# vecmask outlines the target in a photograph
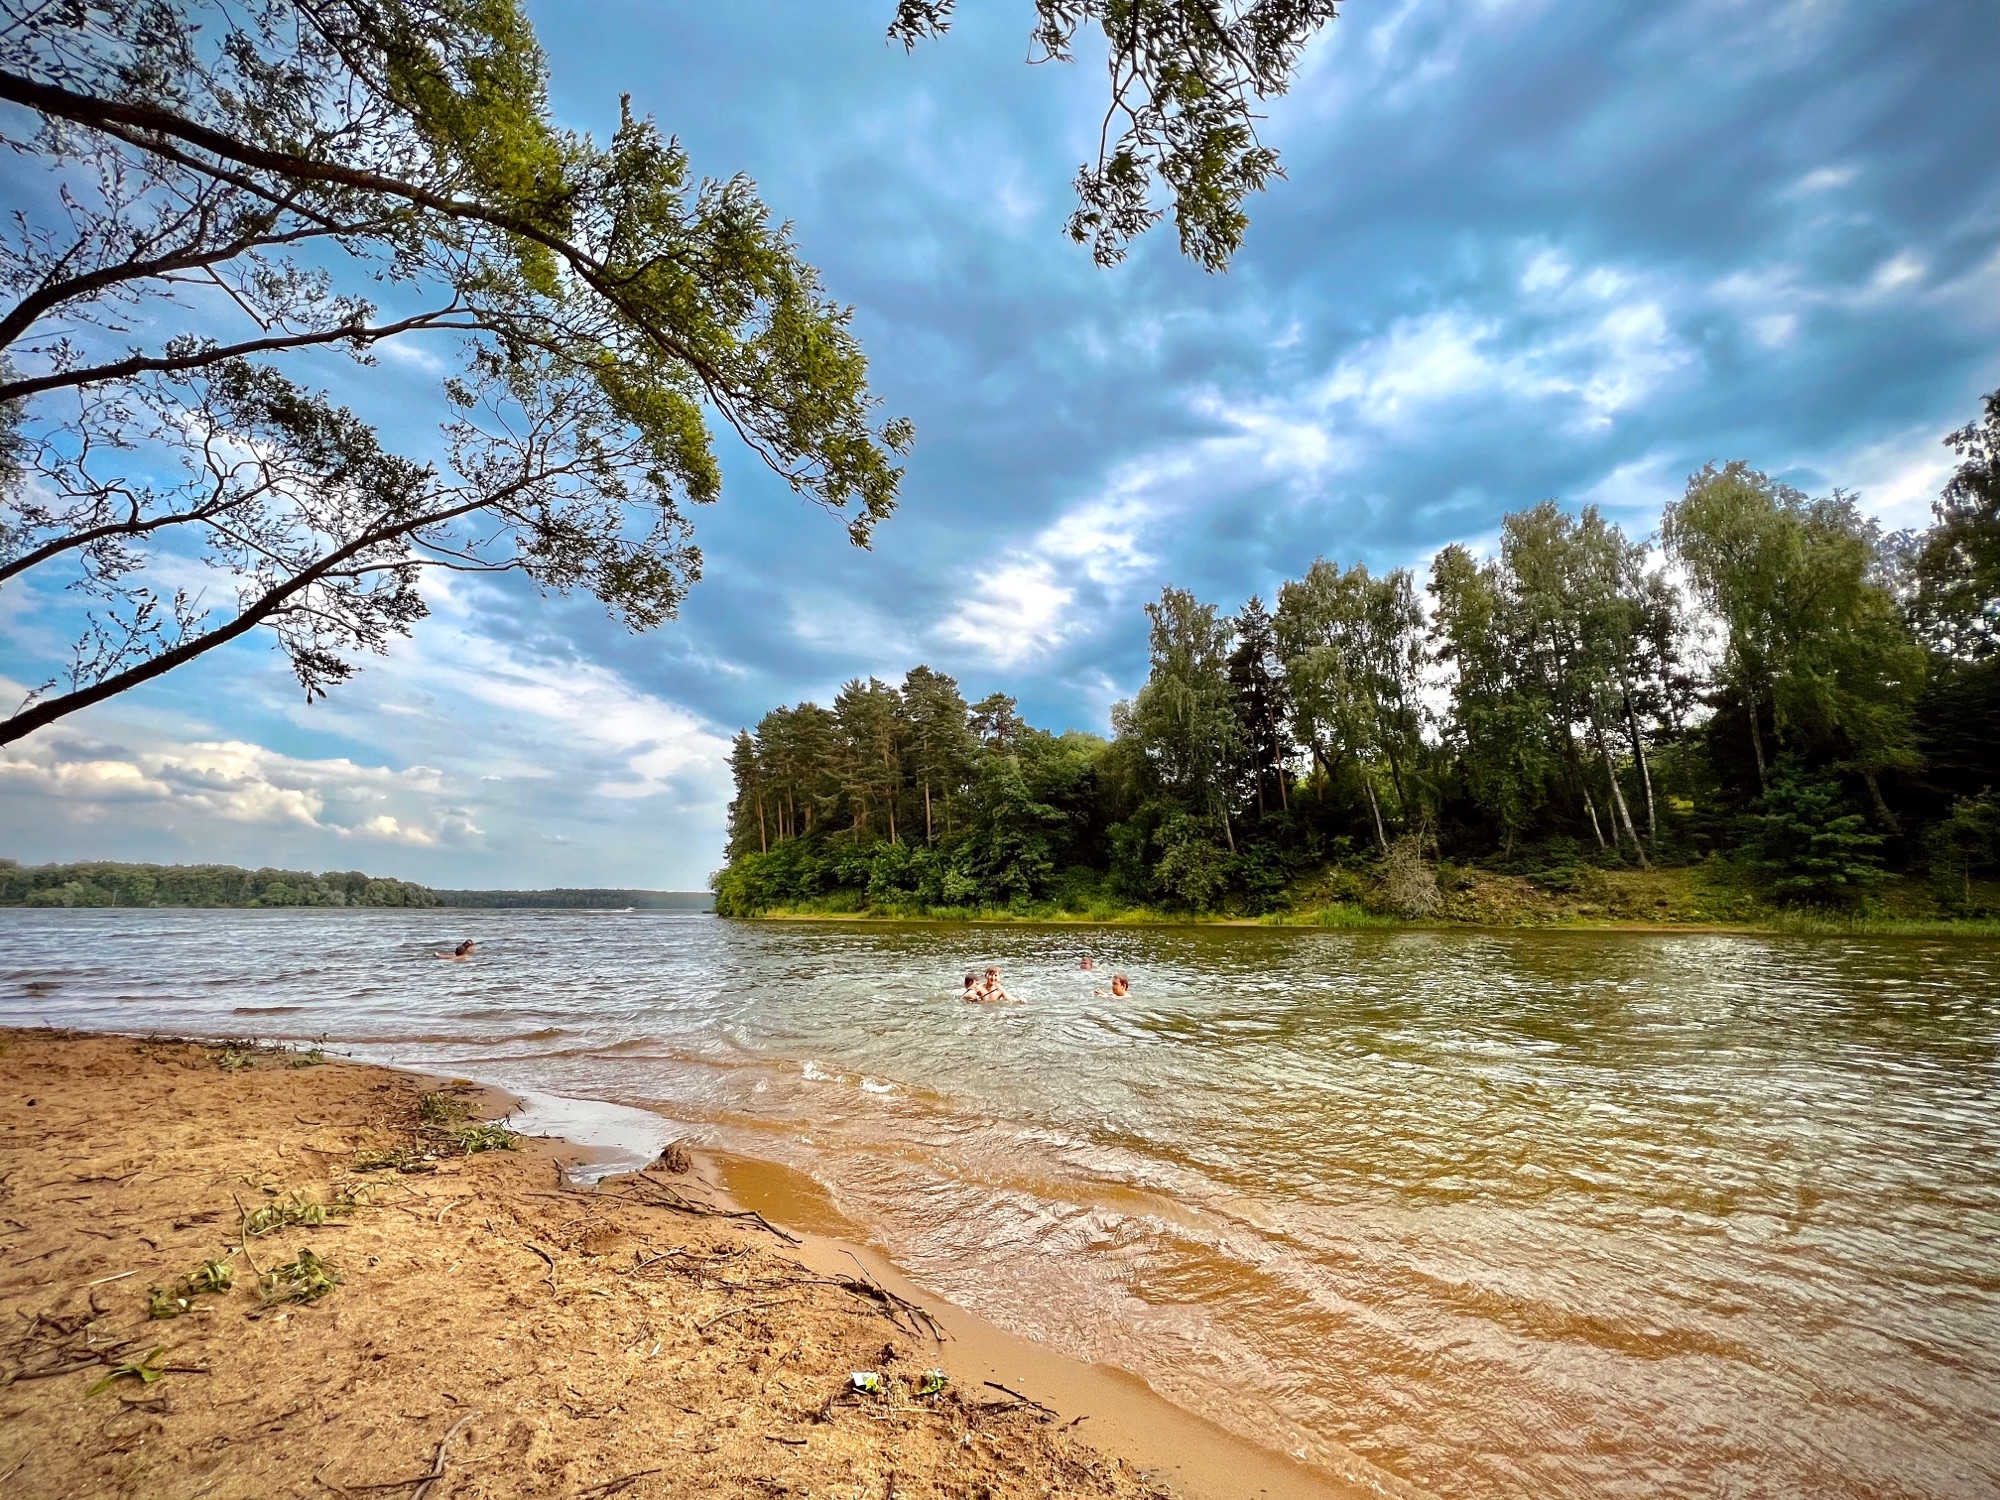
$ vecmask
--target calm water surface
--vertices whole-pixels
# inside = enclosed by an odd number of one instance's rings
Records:
[[[654,913],[0,912],[0,1019],[98,1028],[329,1039],[363,1057],[438,1068],[512,1086],[653,1105],[706,1142],[784,1161],[811,1174],[922,1282],[1016,1330],[1141,1373],[1163,1393],[1251,1436],[1311,1458],[1349,1449],[1442,1496],[1992,1497],[2000,1485],[2000,945],[1982,942],[1625,934],[1281,933],[1266,931],[754,926]],[[954,1000],[963,970],[991,961],[1028,1004],[1006,1011]],[[1130,1002],[1094,1000],[1083,954],[1134,977]],[[466,934],[481,940],[476,962],[439,964],[430,953]]]

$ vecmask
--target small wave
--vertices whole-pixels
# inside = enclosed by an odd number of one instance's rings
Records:
[[[239,1006],[232,1009],[232,1014],[245,1015],[284,1014],[299,1012],[307,1008],[302,1005],[275,1005],[273,1006]]]
[[[890,1094],[896,1092],[893,1084],[880,1081],[871,1078],[863,1077],[860,1081],[860,1086],[863,1091],[874,1094]]]
[[[828,1073],[822,1070],[816,1060],[807,1059],[802,1065],[802,1077],[808,1082],[836,1082],[843,1081],[843,1075],[836,1073]]]

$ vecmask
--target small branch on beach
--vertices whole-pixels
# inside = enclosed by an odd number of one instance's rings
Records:
[[[910,1331],[920,1336],[927,1334],[937,1343],[944,1343],[950,1337],[929,1311],[918,1304],[889,1290],[873,1277],[852,1251],[845,1251],[861,1273],[862,1280],[844,1277],[823,1278],[820,1283],[836,1286],[876,1303],[878,1310],[900,1328],[904,1319],[908,1320]]]
[[[672,1258],[686,1256],[688,1253],[685,1247],[676,1247],[667,1251],[647,1256],[642,1255],[633,1266],[613,1273],[620,1276],[632,1276],[643,1270]]]
[[[556,1262],[550,1254],[531,1242],[522,1242],[524,1248],[528,1249],[547,1263],[549,1270],[543,1279],[547,1282],[552,1292],[557,1290],[554,1275],[556,1267]]]
[[[642,1471],[638,1471],[582,1489],[577,1492],[578,1500],[584,1500],[584,1497],[608,1497],[642,1478],[665,1472],[661,1467]]]
[[[664,1184],[634,1176],[621,1180],[619,1191],[607,1191],[607,1196],[692,1215],[751,1222],[785,1242],[796,1245],[803,1242],[799,1238],[773,1224],[753,1210],[728,1210],[691,1198]],[[641,1187],[645,1191],[633,1192],[628,1189]]]
[[[704,1331],[710,1327],[738,1314],[778,1306],[793,1305],[800,1299],[786,1298],[739,1305],[693,1325],[696,1331]]]
[[[452,1438],[478,1414],[473,1412],[467,1412],[448,1429],[439,1443],[431,1473],[424,1477],[412,1495],[411,1500],[423,1500],[435,1483],[444,1477],[447,1466],[447,1449]]]
[[[1023,1404],[1043,1414],[1045,1420],[1052,1420],[1059,1415],[1057,1411],[1011,1388],[997,1382],[987,1380],[982,1383],[987,1387],[1000,1391],[1013,1398],[1016,1404]]]

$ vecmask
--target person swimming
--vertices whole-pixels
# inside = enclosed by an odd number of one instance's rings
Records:
[[[982,998],[979,986],[979,975],[974,972],[967,972],[964,977],[964,985],[961,998],[970,1003],[978,1003]]]
[[[1128,998],[1130,988],[1128,978],[1121,973],[1113,975],[1110,991],[1096,990],[1092,992],[1097,997]]]
[[[1086,956],[1081,959],[1080,965],[1080,969],[1084,971],[1092,971],[1095,967],[1094,962],[1090,957]]]
[[[469,938],[464,940],[449,953],[439,953],[434,956],[443,959],[449,959],[455,961],[461,961],[473,955],[475,951],[475,941]]]
[[[978,999],[988,1002],[1018,1003],[1015,998],[1005,990],[1000,981],[1000,972],[997,966],[989,966],[984,973],[984,981],[980,988]]]

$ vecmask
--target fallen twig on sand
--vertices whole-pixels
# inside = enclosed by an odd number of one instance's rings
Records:
[[[794,1305],[798,1299],[784,1298],[735,1306],[706,1320],[694,1324],[695,1331],[704,1331],[710,1327],[740,1313],[780,1306]]]
[[[580,1500],[584,1497],[603,1497],[611,1495],[642,1478],[665,1472],[663,1468],[655,1468],[642,1471],[638,1471],[579,1490],[577,1494]]]
[[[640,1176],[629,1176],[620,1180],[617,1190],[599,1189],[608,1196],[693,1215],[751,1222],[785,1242],[796,1245],[803,1242],[799,1238],[773,1224],[755,1210],[729,1210],[686,1196],[670,1186]]]
[[[547,1263],[549,1270],[543,1279],[547,1282],[553,1292],[557,1290],[554,1275],[556,1263],[553,1257],[546,1251],[531,1242],[522,1242],[524,1248],[528,1249]]]
[[[986,1387],[998,1390],[1009,1396],[1013,1397],[1016,1403],[1026,1405],[1045,1415],[1045,1419],[1054,1419],[1060,1413],[1042,1403],[998,1382],[988,1380],[983,1382]]]
[[[613,1272],[620,1276],[631,1276],[651,1266],[672,1258],[687,1256],[688,1252],[685,1247],[676,1247],[667,1251],[648,1256],[642,1255],[632,1267]]]
[[[413,1493],[411,1500],[423,1500],[433,1485],[444,1476],[447,1465],[447,1448],[452,1438],[478,1414],[468,1411],[447,1430],[439,1444],[431,1473],[423,1478],[417,1489]]]
[[[949,1336],[928,1309],[891,1291],[874,1278],[851,1251],[845,1251],[861,1273],[862,1280],[845,1277],[824,1278],[822,1283],[836,1286],[876,1303],[879,1311],[900,1328],[903,1318],[908,1320],[910,1331],[919,1335],[927,1334],[937,1343],[945,1342]]]

